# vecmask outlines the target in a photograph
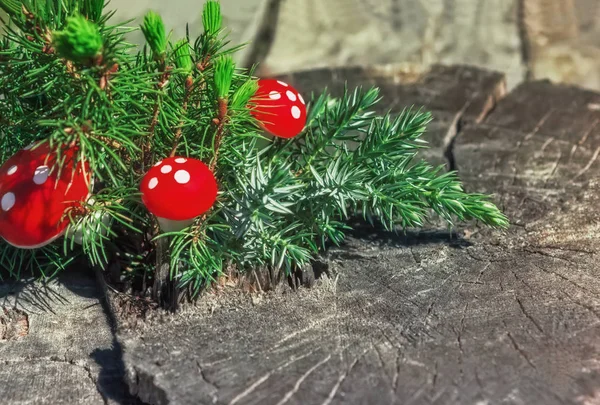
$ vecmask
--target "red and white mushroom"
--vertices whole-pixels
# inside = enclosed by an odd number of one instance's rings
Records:
[[[77,167],[73,171],[77,152],[77,147],[61,148],[62,171],[59,172],[56,152],[52,150],[47,142],[40,142],[33,148],[29,147],[22,149],[4,163],[0,168],[0,236],[10,244],[16,247],[29,249],[38,248],[46,245],[63,235],[69,223],[69,216],[65,215],[68,209],[81,208],[81,202],[90,197],[91,178],[88,163],[77,162]]]
[[[213,174],[205,164],[197,159],[181,157],[169,157],[159,162],[150,169],[142,180],[140,188],[143,202],[149,211],[156,216],[162,230],[166,232],[178,231],[190,225],[195,218],[209,210],[217,199],[217,183]]]
[[[258,82],[258,89],[251,101],[254,105],[251,112],[267,132],[282,138],[291,138],[296,136],[303,130],[306,123],[306,105],[300,93],[287,83],[273,79],[260,79]]]

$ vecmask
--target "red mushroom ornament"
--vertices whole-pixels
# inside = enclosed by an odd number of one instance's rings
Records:
[[[52,150],[47,142],[41,142],[17,152],[0,167],[0,236],[10,244],[16,247],[28,249],[38,248],[46,245],[63,235],[69,223],[69,216],[64,214],[70,209],[81,207],[81,202],[89,199],[91,182],[89,165],[78,162],[75,168],[77,148],[64,146],[61,150],[62,169],[59,174],[56,152]]]
[[[197,159],[181,157],[169,157],[159,162],[150,169],[142,180],[140,188],[143,202],[149,211],[156,216],[162,230],[166,232],[178,231],[190,225],[195,218],[209,210],[217,199],[217,183],[213,174],[205,164]]]
[[[251,110],[252,115],[257,119],[266,131],[276,136],[283,138],[291,138],[296,136],[303,130],[306,123],[306,106],[303,98],[294,88],[284,82],[273,79],[260,79],[258,82],[258,89],[251,101],[254,105]]]

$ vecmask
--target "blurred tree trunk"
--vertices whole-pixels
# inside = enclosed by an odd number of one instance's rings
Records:
[[[600,89],[600,2],[596,0],[520,0],[522,9],[522,25],[527,43],[528,55],[526,62],[532,78],[549,78],[554,81],[579,85],[596,89]]]

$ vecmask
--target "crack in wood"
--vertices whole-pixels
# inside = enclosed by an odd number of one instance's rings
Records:
[[[520,348],[516,341],[510,332],[507,332],[506,334],[510,341],[512,345],[512,346],[522,357],[532,368],[537,370],[537,368],[533,362],[529,358],[524,350]]]
[[[197,361],[196,359],[196,365],[203,381],[205,381],[208,385],[213,387],[214,388],[216,392],[215,393],[211,395],[214,402],[218,402],[218,396],[217,394],[219,389],[219,385],[216,383],[209,380],[206,375],[204,368],[198,359]]]
[[[396,354],[395,362],[394,375],[392,379],[392,403],[395,403],[394,399],[396,395],[398,388],[399,379],[400,373],[400,369],[401,363],[400,358],[401,358],[398,352]]]
[[[540,325],[526,310],[520,298],[515,296],[515,300],[516,300],[521,311],[526,318],[532,322],[532,323],[540,333],[545,334],[545,333],[543,329]]]
[[[464,349],[462,341],[462,335],[464,332],[465,328],[464,324],[467,310],[468,310],[469,304],[467,303],[463,309],[462,313],[462,317],[460,321],[460,327],[457,333],[457,341],[459,349],[459,354],[458,358],[459,370],[461,380],[465,379],[464,378],[464,360],[463,362],[464,354]]]
[[[547,269],[541,266],[536,263],[532,263],[533,266],[543,271],[544,273],[551,274],[567,282],[581,290],[596,296],[596,297],[600,297],[600,293],[597,292],[589,289],[575,282],[569,278],[555,271]]]
[[[66,355],[64,357],[54,356],[29,358],[15,359],[0,359],[0,362],[5,364],[12,363],[18,363],[43,362],[63,364],[73,366],[82,369],[85,373],[86,377],[96,389],[97,392],[105,405],[109,405],[109,399],[105,392],[101,388],[98,383],[98,379],[90,365],[84,363],[73,359],[68,359]]]

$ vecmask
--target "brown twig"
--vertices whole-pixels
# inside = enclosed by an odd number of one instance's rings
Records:
[[[185,93],[183,103],[183,115],[185,116],[187,113],[190,96],[195,89],[199,88],[200,90],[204,89],[205,83],[204,78],[201,73],[209,66],[210,62],[211,55],[205,55],[203,59],[196,64],[196,69],[200,72],[201,76],[199,84],[195,86],[192,76],[188,76],[186,80],[185,87]],[[183,131],[184,123],[182,118],[177,128],[176,132],[174,136],[174,144],[172,149],[170,153],[170,157],[175,156],[176,151],[179,145],[179,141],[181,137]],[[200,97],[199,99],[196,108],[200,108]]]
[[[109,67],[104,67],[102,74],[99,81],[99,85],[100,89],[105,90],[109,82],[111,75],[117,73],[119,66],[116,62]]]
[[[158,121],[160,110],[160,104],[163,94],[159,93],[155,103],[146,141],[142,146],[141,151],[141,171],[144,172],[146,166],[150,165],[151,161],[148,160],[150,150]],[[161,68],[162,73],[156,86],[159,92],[160,91],[165,88],[169,81],[170,73],[171,70],[169,66]]]
[[[223,135],[224,135],[225,124],[227,120],[228,108],[228,100],[223,98],[219,98],[219,108],[218,117],[213,119],[213,123],[217,126],[214,145],[214,154],[209,167],[210,171],[214,173],[218,159],[218,155]],[[208,211],[201,216],[200,220],[197,224],[197,228],[200,228],[205,222],[208,217]],[[195,238],[196,243],[199,239],[198,235]]]
[[[183,110],[183,115],[180,121],[174,136],[174,143],[171,151],[169,156],[174,157],[177,149],[179,145],[179,141],[181,137],[183,131],[184,123],[184,116],[187,114],[189,99],[194,88],[194,84],[192,76],[188,76],[185,83],[185,93],[182,106]]]
[[[219,98],[218,104],[219,108],[218,117],[213,120],[217,127],[214,144],[214,155],[209,167],[213,174],[218,160],[219,151],[224,133],[224,127],[227,119],[228,109],[228,100],[224,98]]]

